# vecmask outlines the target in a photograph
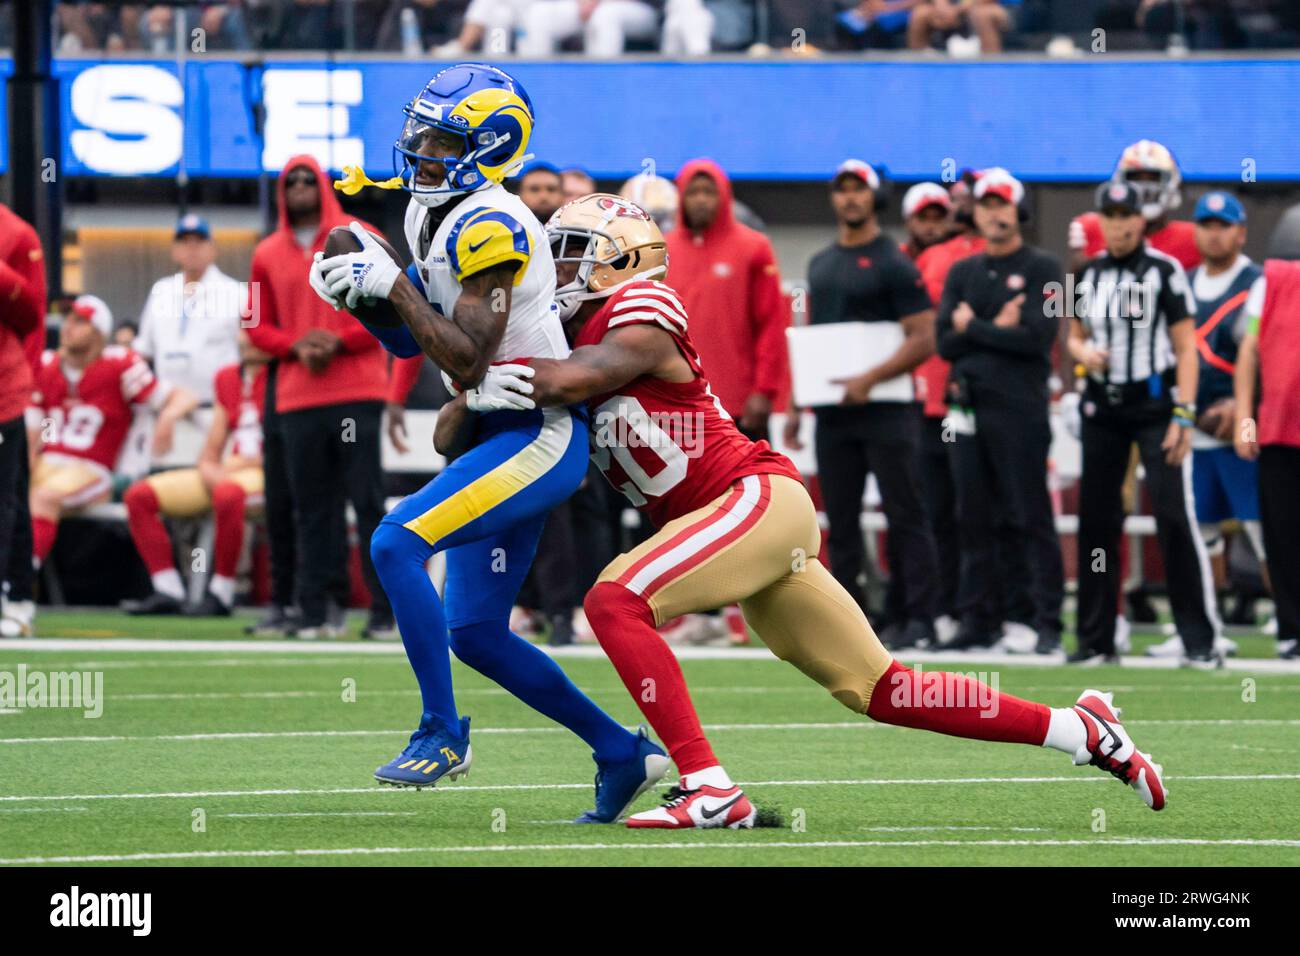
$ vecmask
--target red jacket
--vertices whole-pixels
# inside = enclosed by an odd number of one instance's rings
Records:
[[[927,290],[937,308],[948,273],[955,262],[983,251],[986,244],[982,237],[961,234],[932,246],[921,252],[915,261]],[[943,418],[947,413],[945,390],[950,364],[936,353],[919,365],[914,374],[918,388],[918,397],[924,402],[924,416],[932,418]]]
[[[680,193],[699,172],[714,178],[722,198],[716,219],[699,234],[686,227],[679,204],[677,226],[666,236],[669,261],[667,280],[677,291],[687,312],[692,337],[715,394],[729,414],[739,417],[749,396],[758,391],[776,403],[786,386],[788,364],[785,335],[791,317],[781,289],[779,271],[771,244],[764,235],[734,220],[731,181],[712,160],[702,159],[686,162],[676,180]]]
[[[1258,330],[1258,347],[1260,394],[1256,416],[1259,422],[1257,439],[1260,445],[1284,445],[1300,448],[1300,351],[1295,345],[1300,338],[1300,262],[1269,260],[1265,264],[1265,300]]]
[[[330,180],[312,156],[302,155],[289,159],[277,183],[279,228],[259,243],[254,252],[250,274],[250,338],[257,347],[280,360],[276,388],[276,410],[283,412],[363,400],[383,401],[387,395],[388,378],[386,354],[378,341],[345,311],[331,309],[310,287],[307,274],[315,251],[322,251],[328,232],[336,226],[349,224],[353,219],[342,210]],[[300,247],[288,219],[284,191],[284,173],[300,165],[314,170],[319,186],[321,210],[318,228],[310,250]],[[317,327],[339,335],[343,347],[324,371],[315,374],[292,358],[290,350],[306,331]]]
[[[47,308],[43,250],[35,230],[7,207],[0,203],[0,423],[22,415],[32,396],[34,377],[44,345],[44,321]]]

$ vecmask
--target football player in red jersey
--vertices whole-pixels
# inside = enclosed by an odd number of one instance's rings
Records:
[[[672,829],[753,826],[757,810],[720,764],[702,730],[676,658],[655,627],[678,615],[739,602],[746,619],[776,656],[795,665],[850,709],[884,722],[971,738],[1048,746],[1069,753],[1077,764],[1094,763],[1133,786],[1153,810],[1165,806],[1161,768],[1137,750],[1119,722],[1110,695],[1088,689],[1071,708],[1054,709],[1002,693],[961,674],[913,671],[891,658],[857,604],[819,561],[820,532],[815,509],[792,463],[765,443],[746,439],[713,399],[688,331],[685,312],[672,288],[659,280],[668,268],[662,235],[648,214],[619,196],[596,194],[569,202],[546,227],[556,252],[558,306],[576,350],[566,359],[538,359],[495,367],[478,389],[518,400],[518,408],[586,402],[591,414],[593,457],[608,479],[660,528],[655,535],[609,564],[585,599],[585,609],[597,637],[638,706],[668,748],[682,778],[663,806],[629,817],[628,826]],[[434,439],[440,451],[453,454],[473,424],[465,396],[442,409]]]
[[[78,296],[60,329],[60,348],[43,354],[36,378],[32,405],[28,410],[29,440],[34,456],[30,494],[34,558],[39,565],[52,549],[62,513],[107,499],[112,488],[112,471],[131,424],[135,406],[147,406],[158,412],[153,441],[154,454],[163,454],[170,448],[174,424],[197,406],[197,397],[183,388],[162,385],[141,356],[124,347],[105,344],[112,331],[112,316],[106,304],[94,295]]]
[[[205,444],[195,467],[166,470],[135,481],[123,495],[129,531],[151,579],[154,591],[139,601],[124,602],[123,609],[133,615],[186,613],[191,616],[228,616],[233,608],[237,566],[243,543],[246,511],[263,505],[262,433],[261,416],[269,356],[254,345],[245,331],[239,331],[240,362],[219,368],[213,379],[214,406]],[[162,519],[196,517],[211,513],[214,519],[213,570],[206,594],[195,604],[183,607],[184,588],[173,557],[172,544]]]
[[[1112,181],[1132,183],[1143,198],[1143,214],[1146,221],[1146,241],[1155,249],[1173,257],[1188,271],[1200,264],[1201,257],[1195,242],[1195,225],[1190,222],[1170,220],[1170,215],[1181,203],[1181,174],[1175,158],[1165,146],[1150,140],[1142,140],[1129,146],[1123,151],[1112,176]],[[1087,212],[1071,220],[1068,239],[1073,258],[1071,266],[1077,270],[1084,262],[1101,254],[1106,246],[1097,212]]]

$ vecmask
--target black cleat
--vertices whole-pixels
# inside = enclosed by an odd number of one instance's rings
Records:
[[[1224,660],[1221,654],[1213,650],[1205,650],[1184,654],[1180,661],[1180,667],[1202,670],[1214,670],[1221,669],[1224,665]]]
[[[999,635],[992,633],[986,633],[964,627],[961,627],[952,641],[942,647],[943,650],[986,650],[992,648],[998,639]]]
[[[176,599],[160,592],[155,591],[143,599],[139,600],[130,600],[122,602],[121,608],[128,614],[134,616],[157,615],[174,615],[182,613],[182,603]]]
[[[1062,649],[1062,644],[1059,632],[1051,630],[1039,630],[1034,653],[1042,655],[1051,655],[1059,653]]]
[[[360,633],[362,639],[386,641],[399,640],[400,635],[392,615],[377,614],[372,611]]]
[[[186,605],[183,611],[184,615],[190,617],[229,617],[233,610],[208,590],[199,601]]]
[[[273,604],[268,607],[266,614],[258,621],[245,627],[244,633],[255,636],[282,636],[298,622],[300,616],[296,608],[287,608]]]
[[[1118,654],[1106,651],[1080,648],[1067,656],[1066,663],[1078,665],[1084,667],[1112,665],[1120,665],[1120,659]]]

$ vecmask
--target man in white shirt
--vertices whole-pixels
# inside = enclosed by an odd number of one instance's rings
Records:
[[[167,384],[178,385],[197,395],[207,414],[213,401],[212,384],[217,369],[239,362],[238,341],[243,293],[240,282],[222,273],[215,263],[217,251],[207,221],[191,213],[178,220],[171,256],[181,271],[156,281],[149,295],[132,348],[150,361],[158,378]],[[191,423],[200,437],[206,424],[206,420]],[[197,455],[199,443],[192,450]]]

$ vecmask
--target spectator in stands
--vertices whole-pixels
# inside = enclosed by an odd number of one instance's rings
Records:
[[[29,484],[29,456],[24,414],[29,402],[44,343],[46,303],[45,264],[40,240],[32,226],[0,203],[0,421],[0,585],[0,637],[31,636],[34,616],[31,526],[28,504]]]
[[[583,169],[576,167],[565,168],[561,173],[563,196],[563,202],[567,203],[572,200],[596,192],[598,188],[593,177]]]
[[[676,180],[681,199],[677,225],[666,237],[672,280],[692,323],[693,340],[710,375],[710,384],[722,407],[736,420],[742,432],[753,440],[767,439],[769,414],[788,377],[784,334],[791,318],[781,289],[780,274],[770,240],[734,219],[731,183],[723,170],[711,160],[697,159],[685,163]]]
[[[1156,45],[1176,49],[1180,47],[1210,50],[1235,49],[1247,46],[1247,37],[1233,3],[1228,0],[1141,0],[1134,15],[1135,25],[1147,34]]]
[[[370,556],[370,538],[384,512],[379,432],[388,382],[387,360],[378,342],[353,318],[326,305],[302,279],[316,251],[322,251],[329,231],[352,220],[342,210],[328,177],[311,155],[291,157],[278,180],[278,229],[256,246],[251,267],[249,336],[259,349],[279,360],[274,389],[276,422],[289,480],[295,526],[297,596],[302,618],[292,633],[303,638],[339,636],[342,622],[331,616],[330,597],[340,608],[346,605],[346,528],[342,519],[345,494],[356,514],[358,546],[372,601],[366,634],[389,634],[393,629],[391,608],[375,575]],[[286,502],[268,500],[268,508],[284,507]],[[271,441],[266,444],[269,470]]]
[[[517,180],[519,197],[544,226],[551,216],[564,203],[563,178],[558,168],[544,161],[535,161],[525,167]]]
[[[28,439],[35,451],[29,498],[32,518],[33,558],[39,567],[52,550],[61,516],[70,510],[107,500],[112,490],[112,471],[124,443],[136,406],[146,406],[157,414],[153,437],[153,454],[166,454],[176,422],[198,404],[197,395],[159,381],[142,358],[131,350],[107,344],[112,330],[112,314],[103,300],[91,295],[78,296],[61,326],[59,349],[43,353],[33,393]]]
[[[856,5],[840,12],[836,19],[842,33],[847,34],[857,48],[898,48],[906,38],[911,11],[923,0],[862,0]]]
[[[584,52],[593,57],[614,57],[622,53],[628,40],[649,41],[658,34],[661,3],[644,0],[533,0],[523,14],[523,34],[518,45],[521,55],[537,57],[554,55],[563,41],[582,36]]]
[[[1300,484],[1300,351],[1295,346],[1300,337],[1300,263],[1270,260],[1265,263],[1263,283],[1253,286],[1244,308],[1247,325],[1238,353],[1234,377],[1235,414],[1234,445],[1241,458],[1258,461],[1259,494],[1264,546],[1269,557],[1270,583],[1276,607],[1279,657],[1300,659],[1300,508],[1296,491]]]
[[[978,39],[980,52],[993,53],[1002,51],[1002,37],[1011,27],[1011,17],[1002,0],[922,0],[912,9],[908,29],[908,46],[915,50],[929,49],[937,33],[946,39],[969,29]]]
[[[185,5],[151,5],[142,17],[129,17],[123,13],[123,34],[138,24],[140,42],[146,50],[155,53],[174,52],[178,30],[190,52],[200,53],[216,49],[247,50],[252,45],[244,15],[243,3],[237,1],[226,3],[193,3]],[[320,35],[321,42],[315,45],[324,46],[324,35]],[[323,3],[328,0],[307,0]],[[128,41],[128,45],[135,46],[134,42]],[[201,40],[201,48],[195,45]]]
[[[522,24],[522,17],[532,0],[470,0],[459,32],[456,38],[433,48],[430,52],[435,57],[453,60],[478,50],[486,54],[501,54],[510,52],[515,34]],[[417,0],[422,13],[445,6],[445,0]]]
[[[238,342],[245,291],[238,281],[223,273],[216,265],[217,250],[207,220],[189,213],[177,221],[172,248],[172,259],[181,271],[158,280],[151,289],[140,319],[140,330],[131,347],[150,362],[158,378],[168,385],[179,385],[198,397],[202,409],[210,409],[214,398],[213,383],[216,370],[238,362]]]
[[[211,388],[217,400],[205,443],[196,468],[173,469],[134,482],[123,495],[131,536],[150,576],[153,592],[141,600],[123,605],[130,614],[174,614],[182,611],[191,616],[229,616],[234,604],[237,565],[242,548],[246,511],[261,504],[263,491],[261,414],[267,355],[254,347],[245,332],[239,335],[239,362],[217,370]],[[197,603],[183,608],[184,588],[174,560],[172,545],[162,518],[197,518],[210,512],[214,517],[215,530],[211,576],[205,596]]]
[[[866,558],[861,522],[862,503],[869,473],[876,475],[897,566],[890,569],[903,580],[903,617],[889,643],[896,647],[926,646],[933,641],[936,610],[937,557],[922,498],[918,459],[920,410],[912,401],[871,401],[871,392],[880,384],[910,373],[934,351],[934,308],[916,268],[881,229],[875,210],[881,180],[873,168],[857,159],[843,161],[831,181],[830,200],[839,230],[835,243],[815,255],[808,265],[809,319],[812,324],[848,322],[893,323],[901,327],[898,348],[859,375],[846,381],[842,404],[815,408],[817,427],[815,435],[818,476],[829,526],[829,546],[832,574],[866,610],[866,598],[859,580]],[[791,408],[785,430],[784,443],[798,449],[798,409]]]

